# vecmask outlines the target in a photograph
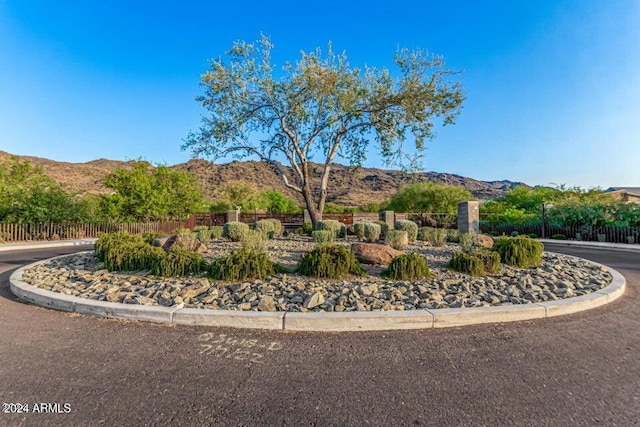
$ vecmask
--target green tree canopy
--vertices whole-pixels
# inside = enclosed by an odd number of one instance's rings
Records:
[[[56,223],[85,221],[87,217],[87,208],[83,200],[67,193],[52,179],[44,173],[41,167],[32,165],[28,160],[22,161],[16,156],[12,156],[9,160],[0,164],[0,222],[17,223]]]
[[[265,35],[255,45],[237,41],[225,57],[212,60],[208,71],[201,76],[204,94],[196,98],[207,111],[199,130],[188,135],[182,148],[189,149],[194,157],[205,156],[215,159],[255,156],[268,163],[278,171],[287,187],[301,193],[314,224],[319,220],[324,209],[332,164],[338,155],[357,167],[365,160],[370,140],[375,139],[387,164],[403,162],[406,154],[407,135],[412,134],[417,156],[424,150],[425,141],[433,137],[434,120],[441,120],[443,124],[452,124],[459,113],[464,97],[459,83],[452,80],[455,72],[445,69],[442,57],[400,48],[393,57],[400,71],[396,79],[388,69],[360,68],[350,66],[345,53],[335,54],[330,45],[327,51],[303,52],[298,62],[285,64],[280,73],[271,62],[272,43]],[[314,155],[322,156],[320,185],[314,189],[310,179],[313,168],[310,163]],[[293,180],[277,159],[286,159],[293,171]]]
[[[387,204],[387,208],[399,212],[441,213],[449,214],[453,214],[457,213],[457,202],[473,200],[473,197],[469,191],[461,187],[451,186],[445,184],[432,182],[426,182],[413,184],[399,189],[391,198]]]
[[[154,168],[147,162],[137,161],[132,169],[120,168],[103,178],[105,185],[115,191],[111,194],[103,196],[101,202],[101,210],[108,213],[113,221],[147,221],[166,220],[178,218],[183,219],[193,212],[200,209],[202,205],[202,200],[198,182],[186,172],[171,169],[164,165],[159,165]]]

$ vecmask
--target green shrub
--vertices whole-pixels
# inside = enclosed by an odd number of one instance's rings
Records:
[[[499,237],[501,234],[497,231],[494,230],[490,232],[489,235],[493,237]]]
[[[459,234],[459,243],[462,247],[462,251],[467,253],[471,252],[472,249],[475,244],[475,242],[476,238],[475,233],[469,232],[467,233],[463,233]]]
[[[209,229],[211,233],[211,238],[214,239],[220,239],[223,237],[224,227],[222,226],[210,226]]]
[[[192,232],[192,230],[188,228],[177,228],[173,230],[172,230],[171,234],[178,234],[182,235],[191,234]]]
[[[306,276],[316,277],[339,278],[345,275],[351,274],[356,275],[364,275],[365,273],[352,253],[346,248],[342,246],[332,245],[325,245],[317,247],[304,255],[298,264],[296,272]]]
[[[408,235],[406,231],[402,230],[389,230],[386,235],[385,239],[385,243],[393,248],[397,250],[404,250],[408,244]]]
[[[301,227],[301,229],[302,233],[307,235],[310,236],[313,231],[313,227],[311,223],[305,222],[304,222]]]
[[[205,243],[211,240],[212,236],[212,232],[209,227],[203,226],[197,226],[199,227],[194,227],[193,232],[196,236],[198,241]]]
[[[510,234],[511,237],[517,237],[521,234],[517,231],[512,231]]]
[[[485,271],[484,264],[482,259],[478,257],[465,252],[458,252],[453,253],[452,257],[448,265],[449,269],[474,276],[485,276]]]
[[[528,233],[528,237],[533,239],[537,239],[538,237],[538,235],[534,233],[530,233],[529,235]]]
[[[431,275],[430,270],[426,261],[423,257],[416,253],[401,255],[393,258],[389,266],[381,274],[383,278],[394,280],[416,280],[428,278]]]
[[[262,279],[275,274],[276,269],[273,263],[268,257],[266,253],[259,253],[246,250],[243,248],[232,252],[228,256],[216,259],[209,265],[209,274],[213,279],[218,280],[233,281],[249,279]]]
[[[419,230],[418,235],[418,239],[428,242],[435,246],[439,246],[440,247],[446,245],[447,234],[447,230],[440,228],[424,227]]]
[[[408,220],[399,220],[395,222],[394,227],[397,230],[407,231],[408,241],[413,242],[416,240],[418,232],[418,226],[415,222]]]
[[[243,248],[250,252],[265,253],[267,252],[269,240],[268,236],[264,233],[260,231],[254,230],[247,230],[241,237],[241,241]]]
[[[258,232],[262,233],[271,238],[278,236],[282,234],[282,226],[279,220],[275,219],[265,219],[257,221],[253,224],[253,229]]]
[[[494,243],[493,251],[498,252],[502,261],[508,265],[521,268],[536,267],[540,265],[544,248],[543,243],[526,237],[497,238]]]
[[[105,268],[111,271],[136,271],[152,269],[153,266],[164,253],[161,248],[153,247],[144,241],[142,237],[138,235],[131,235],[124,233],[108,233],[100,235],[95,245],[96,255],[98,259],[104,262]]]
[[[243,235],[247,234],[250,229],[248,225],[242,222],[232,221],[233,222],[228,222],[223,225],[223,236],[233,241],[238,242],[242,240]]]
[[[566,236],[562,234],[553,234],[552,237],[552,239],[557,240],[567,240]]]
[[[275,236],[278,237],[283,235],[285,230],[280,220],[273,218],[271,218],[266,220],[272,223],[273,223],[273,227]]]
[[[474,251],[471,255],[476,257],[480,259],[483,263],[485,273],[492,274],[497,274],[500,270],[500,261],[501,261],[499,253],[491,251],[484,249],[479,249],[481,250]]]
[[[377,220],[378,221],[374,221],[374,223],[380,225],[381,229],[381,231],[380,238],[383,239],[385,238],[386,234],[389,229],[389,227],[387,223],[385,221]]]
[[[344,231],[346,231],[344,224],[336,220],[323,220],[317,222],[316,226],[316,230],[326,230],[334,232],[336,238],[341,236],[344,226]]]
[[[364,235],[368,242],[375,242],[379,240],[380,239],[381,231],[381,227],[380,225],[375,223],[374,223],[369,222],[365,223],[364,231]]]
[[[459,243],[459,238],[460,232],[456,229],[448,229],[447,232],[447,236],[446,238],[447,242],[454,243]]]
[[[365,227],[368,222],[366,221],[358,221],[353,224],[353,228],[354,232],[355,235],[360,238],[364,238],[365,236]]]
[[[206,264],[201,254],[191,252],[179,247],[174,246],[168,251],[159,256],[151,268],[152,273],[159,276],[168,277],[178,277],[200,273],[202,271],[206,269]]]
[[[314,240],[317,244],[327,244],[335,242],[336,236],[334,232],[329,230],[316,230],[312,232],[312,236]]]
[[[143,233],[142,236],[143,240],[148,244],[151,245],[156,238],[163,237],[165,233],[159,232],[151,232],[147,233]]]

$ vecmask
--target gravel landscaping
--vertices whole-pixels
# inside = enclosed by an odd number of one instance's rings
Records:
[[[90,299],[133,304],[171,306],[183,303],[185,307],[230,310],[275,311],[306,312],[311,311],[351,311],[404,310],[473,307],[535,303],[583,295],[606,287],[611,281],[611,276],[605,268],[586,261],[544,252],[541,267],[530,269],[516,269],[503,265],[500,273],[494,276],[474,277],[447,270],[446,265],[454,251],[460,246],[451,244],[444,247],[433,247],[424,242],[416,242],[408,247],[406,252],[418,252],[427,258],[433,277],[426,280],[408,282],[384,280],[380,276],[383,267],[363,265],[368,274],[363,277],[349,277],[338,280],[318,279],[292,274],[281,274],[261,280],[253,280],[235,283],[213,281],[204,277],[169,278],[155,277],[146,272],[124,273],[108,272],[92,253],[74,254],[43,263],[24,272],[23,279],[26,283],[51,291]],[[303,253],[312,249],[315,245],[306,235],[270,240],[269,254],[273,260],[292,270]],[[225,255],[240,247],[239,243],[217,240],[208,244],[209,250],[204,256],[209,259]],[[359,240],[350,238],[337,243],[348,246]]]

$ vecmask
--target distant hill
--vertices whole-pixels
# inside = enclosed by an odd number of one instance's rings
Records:
[[[335,164],[331,172],[328,201],[347,206],[357,206],[370,202],[378,202],[389,198],[398,188],[416,181],[433,181],[464,187],[480,200],[497,198],[512,188],[526,184],[505,180],[487,182],[452,174],[432,172],[421,173],[413,177],[413,181],[406,173],[395,170],[386,170],[374,168],[362,168],[356,171],[346,166]],[[268,165],[262,162],[250,161],[215,164],[205,160],[192,160],[170,167],[183,170],[195,176],[202,185],[205,196],[211,198],[215,188],[226,181],[235,180],[244,180],[254,183],[259,190],[272,189],[277,190],[301,203],[302,199],[299,194],[286,188],[278,174]],[[46,174],[59,183],[68,191],[75,194],[102,194],[108,191],[102,182],[103,177],[119,167],[131,167],[135,161],[120,161],[100,159],[84,163],[70,163],[29,156],[17,156],[23,159],[28,159],[32,164],[41,166]],[[320,181],[321,165],[313,169],[313,178],[316,183]],[[9,158],[10,154],[0,150],[0,163]]]

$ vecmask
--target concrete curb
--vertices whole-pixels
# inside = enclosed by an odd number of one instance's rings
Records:
[[[10,289],[13,294],[29,303],[58,310],[102,317],[127,319],[176,324],[206,326],[259,329],[303,331],[361,331],[441,328],[478,324],[510,322],[553,317],[588,310],[610,303],[623,295],[626,287],[626,279],[614,269],[592,262],[604,268],[612,274],[612,283],[605,288],[585,295],[561,300],[539,303],[471,308],[393,311],[325,313],[251,312],[184,308],[182,304],[172,307],[147,306],[98,301],[48,291],[25,283],[22,279],[24,270],[51,260],[47,259],[18,268],[10,277]]]
[[[96,244],[94,243],[98,240],[92,237],[91,239],[56,241],[43,241],[23,243],[10,243],[0,244],[0,252],[4,252],[22,250],[39,249],[43,249],[57,247],[66,247],[88,245]]]
[[[580,247],[593,249],[613,250],[627,252],[640,252],[640,244],[630,244],[610,243],[600,242],[582,241],[564,240],[542,239],[538,240],[544,244],[574,247]]]

